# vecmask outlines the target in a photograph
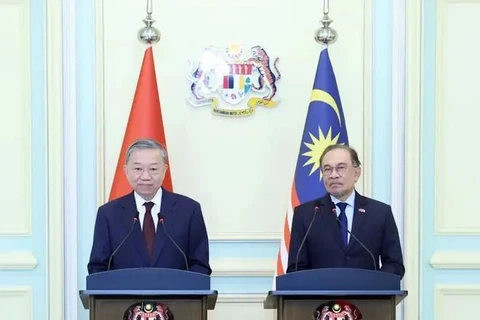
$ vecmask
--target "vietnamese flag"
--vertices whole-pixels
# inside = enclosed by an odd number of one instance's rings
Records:
[[[125,164],[126,152],[129,146],[136,140],[149,138],[157,141],[167,148],[160,102],[157,84],[152,47],[150,45],[145,52],[143,61],[132,106],[129,117],[113,181],[109,199],[110,201],[130,193],[132,190],[125,175],[123,168]],[[169,191],[173,190],[170,172],[168,168],[162,187]]]

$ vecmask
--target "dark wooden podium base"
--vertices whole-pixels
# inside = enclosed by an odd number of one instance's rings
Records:
[[[278,307],[277,316],[277,320],[289,320],[312,319],[315,309],[320,306],[320,305],[329,301],[336,301],[343,300],[339,298],[331,299],[307,299],[300,297],[294,298],[280,298]],[[386,320],[396,320],[396,307],[394,298],[389,298],[372,300],[371,298],[361,298],[363,297],[353,298],[346,299],[343,299],[355,305],[363,315],[363,319]]]
[[[204,296],[197,299],[191,297],[187,298],[178,297],[178,299],[165,299],[165,297],[160,297],[151,296],[145,297],[137,296],[120,298],[117,296],[107,297],[90,297],[90,320],[123,320],[124,313],[133,304],[143,301],[153,301],[160,302],[168,306],[173,314],[175,320],[207,320],[207,300]]]

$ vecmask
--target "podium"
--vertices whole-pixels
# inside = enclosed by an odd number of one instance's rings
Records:
[[[210,289],[210,277],[206,275],[187,271],[158,268],[131,268],[96,273],[86,277],[86,289],[79,292],[82,303],[85,309],[89,309],[89,320],[100,320],[121,319],[126,320],[137,319],[157,319],[155,315],[168,309],[170,319],[207,320],[207,310],[214,310],[218,292]]]
[[[361,312],[363,319],[392,320],[396,319],[396,306],[407,296],[408,292],[400,289],[400,276],[383,272],[362,269],[340,268],[325,268],[289,273],[276,278],[276,291],[270,291],[264,302],[264,309],[277,309],[277,320],[284,320],[311,319],[315,315],[314,319],[321,319],[320,314],[315,312],[319,306],[342,306],[344,301],[352,304]],[[327,309],[328,319],[336,319],[334,315],[340,315],[342,311],[338,313]],[[339,316],[338,319],[343,319]]]

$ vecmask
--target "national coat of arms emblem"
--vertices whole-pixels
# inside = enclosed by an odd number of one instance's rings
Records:
[[[148,301],[142,301],[144,302],[139,302],[132,305],[124,312],[123,320],[174,320],[173,314],[169,308],[164,304],[158,302]]]
[[[362,319],[362,315],[360,311],[357,307],[350,303],[345,301],[330,301],[323,304],[316,308],[313,315],[313,320],[358,320]]]
[[[216,47],[210,46],[204,49],[198,61],[191,61],[191,66],[188,78],[190,82],[190,96],[187,100],[194,107],[210,106],[214,114],[226,116],[248,116],[254,113],[256,107],[260,106],[271,108],[275,107],[279,101],[274,99],[277,92],[277,82],[282,77],[278,68],[279,57],[271,63],[270,58],[264,48],[260,46],[253,46],[250,50],[251,57],[245,58],[243,47],[234,44],[227,47],[224,52]],[[253,95],[247,101],[247,107],[240,105],[249,95]],[[221,103],[216,96],[220,96],[225,103]]]

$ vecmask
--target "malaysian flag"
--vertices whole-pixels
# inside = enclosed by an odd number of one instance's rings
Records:
[[[344,115],[333,69],[329,58],[328,49],[324,48],[321,52],[318,63],[309,106],[297,161],[294,179],[291,190],[291,195],[284,224],[283,235],[277,261],[276,276],[283,275],[287,269],[291,227],[294,208],[306,202],[316,199],[325,195],[326,191],[324,184],[319,161],[322,153],[328,145],[339,144],[349,145]]]

